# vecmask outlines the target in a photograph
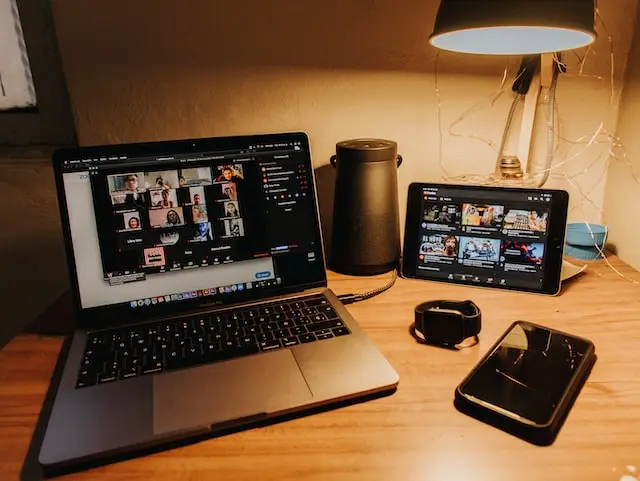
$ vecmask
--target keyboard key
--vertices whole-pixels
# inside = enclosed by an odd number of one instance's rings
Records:
[[[289,305],[287,304],[283,304],[275,306],[274,311],[278,313],[283,313],[291,309]]]
[[[298,301],[290,303],[291,308],[296,310],[300,310],[306,307],[305,302],[303,301]]]
[[[307,343],[315,341],[316,339],[315,335],[312,333],[307,333],[309,334],[305,334],[298,336],[298,340],[299,339],[301,343]]]
[[[298,318],[305,317],[301,310],[295,309],[286,313],[287,319],[293,319]]]
[[[247,334],[245,329],[243,328],[237,328],[236,330],[227,332],[229,338],[233,339],[237,339],[238,338],[243,337]]]
[[[271,314],[273,311],[274,310],[270,307],[266,307],[258,309],[258,311],[262,316]]]
[[[103,373],[99,375],[98,376],[98,383],[103,383],[112,382],[116,380],[117,376],[116,372],[106,372],[108,373]]]
[[[324,305],[328,304],[328,302],[326,298],[322,297],[317,297],[319,298],[309,299],[311,300],[306,300],[306,304],[308,307]]]
[[[138,368],[137,366],[133,366],[126,369],[121,370],[119,374],[120,375],[120,379],[126,379],[137,376],[138,374]]]
[[[306,315],[314,315],[318,313],[318,310],[314,307],[307,307],[302,310]]]
[[[159,361],[155,361],[157,362],[152,362],[148,363],[141,367],[140,372],[143,375],[156,373],[162,371],[162,363]]]
[[[316,332],[316,336],[318,340],[322,340],[327,339],[334,337],[333,333],[330,331],[325,331],[327,332],[317,333]]]
[[[91,371],[86,370],[82,370],[77,381],[76,387],[83,387],[92,386],[97,383],[97,375]]]
[[[184,349],[184,357],[197,357],[202,355],[203,353],[203,347],[200,345],[195,345]]]
[[[265,333],[257,334],[256,337],[257,342],[264,342],[269,341],[274,339],[273,333],[269,332],[267,332]]]
[[[211,341],[223,341],[227,339],[227,333],[225,332],[220,332],[222,333],[211,334],[209,337]]]
[[[284,338],[281,340],[282,344],[284,347],[288,347],[299,344],[299,342],[297,338],[295,337],[286,337],[288,338]]]
[[[313,322],[320,322],[326,320],[326,317],[323,315],[325,314],[315,314],[317,315],[310,316],[310,318],[312,321]]]
[[[278,321],[278,326],[283,329],[286,328],[294,327],[295,326],[295,322],[292,320],[284,320],[279,322]]]
[[[334,319],[332,320],[328,320],[326,321],[313,323],[306,326],[309,331],[314,331],[330,329],[337,327],[344,327],[344,322],[338,319]]]
[[[246,333],[249,335],[258,334],[262,332],[262,328],[259,326],[253,326],[246,328]]]
[[[276,339],[278,339],[291,336],[290,335],[290,333],[288,329],[280,329],[273,332],[273,333]]]
[[[278,340],[274,340],[270,341],[260,342],[260,347],[263,352],[280,348],[281,346],[280,342]]]
[[[270,331],[274,331],[278,329],[279,327],[277,323],[273,322],[269,322],[263,325],[263,332]]]
[[[331,306],[327,305],[319,309],[319,311],[325,315],[327,319],[333,319],[338,318],[338,316],[334,309]]]
[[[245,319],[241,321],[238,323],[239,327],[244,328],[249,327],[254,325],[254,321],[253,318],[245,318]]]
[[[92,378],[84,378],[78,379],[77,383],[76,384],[76,388],[79,388],[92,386],[96,384],[96,378],[94,377]]]
[[[297,336],[298,335],[304,334],[308,332],[306,327],[304,326],[297,326],[290,329],[292,334]]]
[[[332,331],[336,337],[350,334],[350,331],[345,327],[338,327],[340,328],[336,328],[332,329]]]

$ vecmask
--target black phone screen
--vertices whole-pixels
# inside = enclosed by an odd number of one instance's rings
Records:
[[[509,412],[536,424],[541,425],[548,423],[577,371],[582,369],[583,361],[591,346],[590,342],[537,326],[521,322],[515,323],[493,350],[484,359],[476,370],[460,387],[460,392],[468,398],[472,397],[483,402]]]

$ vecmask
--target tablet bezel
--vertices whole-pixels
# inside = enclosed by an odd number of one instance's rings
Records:
[[[555,189],[548,189],[500,187],[415,182],[409,185],[404,229],[403,252],[401,266],[401,276],[405,278],[469,286],[493,288],[548,295],[556,295],[560,292],[561,284],[561,273],[565,238],[569,196],[567,191]],[[554,214],[550,218],[549,230],[545,256],[547,257],[542,285],[540,289],[517,286],[490,284],[481,284],[471,281],[444,279],[429,279],[416,276],[418,251],[419,247],[419,228],[423,214],[422,210],[423,192],[424,187],[431,188],[452,188],[473,191],[481,190],[488,191],[535,192],[552,195],[551,208]]]

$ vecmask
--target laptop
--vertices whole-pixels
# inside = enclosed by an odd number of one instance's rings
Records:
[[[66,469],[123,454],[134,457],[138,449],[162,448],[165,443],[213,433],[364,396],[394,391],[399,381],[397,373],[328,287],[315,184],[308,136],[303,132],[75,148],[56,151],[53,160],[73,296],[77,315],[77,328],[70,342],[38,460],[45,470]]]

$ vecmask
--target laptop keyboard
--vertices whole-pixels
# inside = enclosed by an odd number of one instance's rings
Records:
[[[220,361],[350,334],[349,330],[323,296],[310,296],[290,301],[255,306],[245,309],[235,309],[124,328],[88,333],[88,339],[76,386],[78,388],[119,381],[145,375],[176,370]]]

